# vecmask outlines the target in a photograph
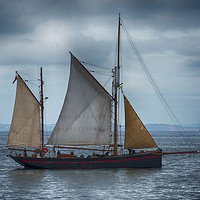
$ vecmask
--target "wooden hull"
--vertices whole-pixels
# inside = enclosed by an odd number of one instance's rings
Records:
[[[161,168],[162,166],[162,155],[158,155],[158,151],[154,152],[146,153],[133,154],[131,155],[115,156],[96,157],[92,158],[40,158],[26,157],[18,156],[14,156],[10,155],[10,157],[16,161],[18,163],[25,167],[31,168],[42,169],[92,169],[113,168]]]

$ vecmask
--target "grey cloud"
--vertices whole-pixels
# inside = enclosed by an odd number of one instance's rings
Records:
[[[100,16],[103,18],[108,15],[116,15],[120,11],[125,18],[135,20],[136,24],[141,22],[141,26],[147,25],[161,29],[169,28],[170,27],[175,29],[180,28],[186,29],[197,26],[200,15],[200,2],[197,0],[171,0],[167,1],[149,0],[121,0],[117,1],[113,0],[109,1],[88,0],[84,1],[78,0],[57,0],[59,1],[51,0],[46,0],[42,1],[36,0],[33,1],[29,0],[20,0],[16,1],[6,0],[0,0],[0,13],[1,34],[8,34],[31,32],[38,23],[43,23],[46,21],[60,19],[72,20],[76,23],[85,23],[88,17]]]
[[[195,76],[199,77],[200,73],[200,59],[196,60],[189,59],[185,61],[184,65],[185,67],[191,69],[189,70],[190,72],[191,73]]]
[[[42,1],[36,0],[21,0],[17,1],[5,0],[0,0],[0,39],[1,45],[0,50],[3,52],[0,58],[1,64],[12,63],[36,63],[45,60],[50,63],[63,63],[65,59],[64,57],[70,50],[83,58],[88,59],[92,62],[97,63],[105,62],[111,53],[111,46],[114,41],[96,41],[90,37],[85,36],[81,34],[81,30],[85,29],[93,23],[93,26],[98,25],[97,23],[111,24],[120,11],[123,19],[129,29],[136,30],[143,27],[144,31],[149,28],[162,32],[170,30],[178,30],[186,33],[189,28],[195,29],[199,29],[200,7],[200,1],[196,0],[171,0],[167,1],[151,0],[112,0],[108,1],[88,0],[83,1],[79,0],[46,0]],[[167,51],[175,51],[180,55],[194,55],[198,56],[199,51],[191,46],[198,40],[198,36],[194,41],[194,37],[176,38],[166,38],[161,35],[157,40],[146,40],[138,42],[143,53],[164,53]],[[50,47],[45,44],[35,36],[33,36],[34,32],[37,28],[42,26],[49,21],[63,21],[62,26],[65,26],[69,29],[66,31],[75,33],[65,45],[64,39],[61,49]],[[107,27],[116,29],[117,22],[111,27]],[[112,20],[108,21],[109,16],[112,16]],[[53,25],[50,30],[54,29]],[[185,48],[183,47],[188,44]]]
[[[198,122],[199,118],[199,111],[195,108],[199,108],[199,98],[194,107],[194,103],[187,94],[195,95],[198,94],[198,87],[200,74],[199,69],[199,38],[200,0],[81,0],[0,0],[0,67],[6,71],[6,80],[16,70],[16,66],[28,66],[31,68],[25,67],[27,71],[42,65],[47,66],[46,71],[53,69],[56,74],[57,68],[68,65],[70,57],[68,53],[70,51],[81,60],[100,65],[111,67],[108,63],[114,64],[116,44],[115,34],[117,34],[117,15],[120,12],[127,29],[133,33],[133,40],[136,32],[139,36],[135,40],[136,45],[139,49],[150,72],[152,71],[158,85],[164,86],[165,95],[177,95],[177,102],[188,101],[188,109],[195,111],[192,113],[183,113],[187,118],[187,123],[193,120]],[[135,92],[134,99],[140,103],[140,99],[137,95],[137,91],[151,95],[151,91],[148,84],[136,67],[139,65],[126,45],[122,44],[122,53],[128,51],[128,56],[123,60],[126,82],[130,85],[126,87],[128,93],[131,98],[133,90]],[[55,81],[66,82],[66,74],[61,73],[54,78],[51,83],[52,87],[56,87]],[[94,27],[94,34],[84,34],[84,31],[89,32],[91,27]],[[152,103],[157,104],[157,101],[150,101],[149,98],[145,98],[151,108]],[[2,83],[1,90],[10,87]],[[155,118],[159,123],[159,114],[155,113]],[[133,82],[142,78],[142,84]],[[6,112],[10,109],[11,102],[6,107]],[[106,32],[99,40],[99,35],[104,31]],[[54,114],[51,114],[52,122],[55,122]],[[3,101],[0,105],[6,105],[7,101]],[[59,95],[49,95],[53,98]],[[149,114],[144,110],[145,116]],[[5,80],[5,75],[0,74]],[[109,39],[104,39],[107,35]]]

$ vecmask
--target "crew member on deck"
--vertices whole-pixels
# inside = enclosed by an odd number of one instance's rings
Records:
[[[24,153],[24,157],[27,157],[26,149],[25,147]]]
[[[57,156],[59,159],[60,157],[60,151],[58,149]]]
[[[129,155],[134,154],[135,154],[135,150],[129,149],[128,148],[129,154]]]

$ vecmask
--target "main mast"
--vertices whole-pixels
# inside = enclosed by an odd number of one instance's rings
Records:
[[[120,12],[119,14],[118,31],[118,50],[117,55],[118,53],[117,58],[117,66],[115,68],[115,81],[114,88],[115,86],[114,91],[115,91],[114,98],[114,104],[115,102],[114,107],[115,105],[114,110],[115,110],[114,114],[115,112],[114,121],[114,155],[117,155],[117,145],[118,147],[117,139],[118,135],[117,134],[118,130],[117,132],[117,109],[118,99],[117,95],[118,91],[118,87],[120,86],[120,70],[119,72],[120,68],[120,24],[121,26],[120,21]]]
[[[41,154],[43,158],[44,141],[44,112],[43,97],[43,81],[42,70],[42,66],[40,69],[40,74],[41,78],[40,76],[41,82],[41,97],[40,101],[41,111],[41,136],[42,140],[41,149]]]

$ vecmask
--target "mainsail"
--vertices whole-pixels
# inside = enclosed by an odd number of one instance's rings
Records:
[[[110,143],[111,125],[111,97],[107,92],[87,70],[71,53],[71,64],[69,81],[67,93],[64,102],[60,115],[53,131],[47,143],[49,145],[67,145],[71,146],[96,145],[107,145]]]
[[[125,95],[124,97],[125,113],[125,137],[124,148],[127,149],[137,149],[150,148],[157,147],[157,145],[149,133],[140,119],[127,99]]]
[[[8,138],[7,145],[9,147],[40,147],[40,110],[39,105],[40,105],[38,101],[27,86],[20,76],[18,74],[17,82],[17,86],[15,104],[14,109],[11,126]]]

